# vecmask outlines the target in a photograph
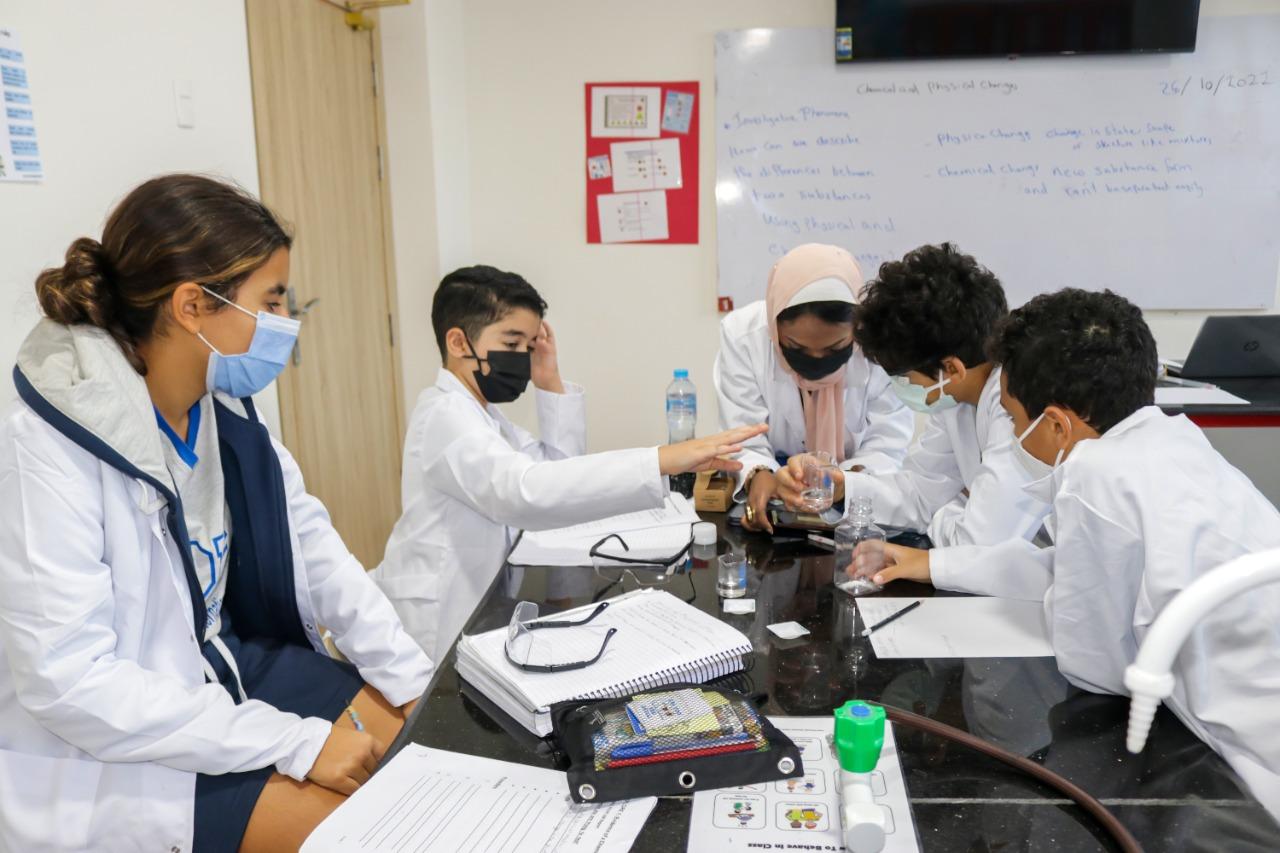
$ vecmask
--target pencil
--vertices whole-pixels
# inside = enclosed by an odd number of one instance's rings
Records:
[[[365,730],[364,726],[357,713],[353,707],[349,706],[345,709],[357,732],[364,732]]]
[[[874,625],[867,628],[862,632],[861,636],[865,638],[869,636],[872,632],[882,627],[904,615],[919,606],[922,602],[917,600],[887,617]]]

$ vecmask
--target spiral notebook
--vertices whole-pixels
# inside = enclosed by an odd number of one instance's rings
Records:
[[[671,683],[686,682],[702,683],[744,669],[752,648],[749,639],[735,628],[663,591],[642,589],[609,600],[609,609],[583,627],[549,629],[537,639],[544,644],[543,653],[560,661],[586,660],[595,655],[608,628],[618,629],[600,660],[586,668],[552,673],[528,673],[509,663],[505,654],[506,628],[460,638],[456,663],[458,674],[525,727],[541,737],[551,733],[549,706],[562,701],[621,697]],[[556,619],[572,619],[588,615],[595,604],[557,615]]]

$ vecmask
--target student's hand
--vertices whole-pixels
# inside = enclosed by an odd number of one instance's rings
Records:
[[[307,777],[310,781],[341,794],[349,796],[370,778],[385,751],[385,746],[370,734],[334,725],[329,736]]]
[[[786,466],[777,472],[777,494],[792,511],[803,509],[801,495],[804,488],[804,465],[812,458],[810,454],[798,454],[790,457]],[[838,502],[844,499],[845,487],[843,472],[841,475],[833,477],[833,502]]]
[[[767,423],[740,427],[709,436],[658,447],[660,473],[666,475],[713,470],[734,472],[742,469],[742,462],[724,457],[742,452],[742,443],[768,431]]]
[[[404,720],[407,721],[415,708],[419,701],[418,699],[414,699],[399,707],[401,713]]]
[[[772,534],[774,530],[768,519],[767,504],[776,492],[776,477],[772,471],[762,468],[754,473],[751,477],[748,489],[747,510],[743,517],[742,525],[744,529],[752,531],[766,531]]]
[[[558,367],[558,356],[554,332],[548,323],[543,321],[540,331],[531,346],[531,379],[537,389],[559,394],[565,393]]]
[[[779,469],[776,473],[776,494],[790,510],[795,510],[800,508],[803,485],[803,463],[804,455],[797,455],[790,458],[787,465]]]
[[[893,580],[900,579],[914,580],[927,583],[931,581],[929,558],[929,551],[888,543],[882,545],[885,567],[874,574],[872,580],[879,585],[884,585]],[[855,569],[857,565],[857,555],[855,551],[854,563]]]

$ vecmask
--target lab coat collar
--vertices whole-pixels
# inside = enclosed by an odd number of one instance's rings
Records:
[[[1091,445],[1097,444],[1097,452],[1103,452],[1103,447],[1110,447],[1109,442],[1116,440],[1128,432],[1154,423],[1157,418],[1163,419],[1167,417],[1158,406],[1150,405],[1139,409],[1115,425],[1096,439],[1088,439],[1077,443],[1069,454],[1044,478],[1022,485],[1024,491],[1042,501],[1052,503],[1060,492],[1078,477],[1082,449],[1085,455],[1091,458],[1095,450]],[[1055,532],[1049,521],[1045,521],[1051,535]]]
[[[115,457],[114,467],[136,470],[168,491],[173,487],[164,460],[161,433],[153,427],[156,415],[144,379],[134,370],[113,338],[105,330],[86,325],[65,325],[46,318],[39,321],[24,341],[18,354],[13,376],[21,397],[47,420],[66,420],[64,432],[79,431],[90,445],[89,449],[101,458]]]
[[[1129,431],[1140,428],[1154,419],[1167,417],[1157,405],[1148,405],[1137,410],[1107,430],[1100,438],[1104,439],[1121,435]]]
[[[506,420],[492,403],[481,405],[469,388],[453,373],[446,368],[440,367],[435,386],[444,393],[459,394],[463,396],[483,413],[493,426],[500,429],[502,421]]]

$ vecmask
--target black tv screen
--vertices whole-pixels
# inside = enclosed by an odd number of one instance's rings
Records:
[[[1194,51],[1200,0],[836,0],[836,57],[838,61],[863,61],[1027,55]]]

